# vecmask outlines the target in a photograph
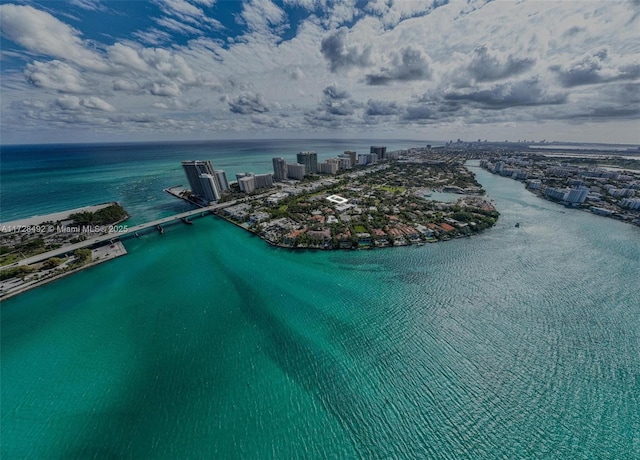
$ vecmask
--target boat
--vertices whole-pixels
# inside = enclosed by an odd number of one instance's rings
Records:
[[[519,222],[515,224],[515,227],[518,228],[520,227],[520,223]]]

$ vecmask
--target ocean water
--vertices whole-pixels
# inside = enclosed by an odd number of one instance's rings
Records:
[[[163,192],[166,188],[187,183],[180,161],[199,159],[212,161],[215,168],[225,170],[229,181],[235,180],[236,173],[249,171],[259,174],[273,171],[272,158],[280,156],[291,162],[295,162],[297,152],[308,150],[317,151],[319,160],[337,156],[346,149],[368,154],[370,142],[366,140],[252,140],[246,141],[215,141],[186,143],[65,145],[33,146],[1,146],[0,151],[0,179],[2,202],[0,210],[0,223],[109,201],[119,201],[130,212],[132,225],[189,210],[189,205]],[[382,144],[393,150],[439,143],[428,141],[406,141],[392,140]]]
[[[502,214],[495,228],[474,237],[418,247],[346,252],[296,252],[279,249],[211,215],[197,220],[193,226],[170,226],[164,235],[151,234],[124,242],[130,254],[13,298],[1,304],[1,434],[3,458],[393,458],[478,459],[639,458],[640,452],[640,229],[545,201],[525,191],[520,183],[472,168]]]

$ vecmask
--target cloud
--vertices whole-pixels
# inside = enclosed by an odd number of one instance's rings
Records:
[[[438,113],[436,108],[432,106],[426,105],[414,105],[412,106],[408,106],[402,118],[409,121],[420,120],[436,120],[438,117]]]
[[[171,97],[175,97],[181,93],[180,87],[174,82],[166,81],[165,83],[161,83],[155,82],[150,84],[147,88],[151,94],[156,96]]]
[[[274,29],[279,30],[278,26],[284,25],[287,16],[283,10],[269,0],[249,0],[243,4],[243,8],[240,17],[241,21],[246,25],[250,32],[254,32],[267,35],[273,33]]]
[[[123,91],[136,92],[140,90],[140,87],[137,82],[123,79],[119,78],[113,81],[113,91]]]
[[[348,98],[350,95],[346,90],[338,88],[334,82],[333,84],[323,89],[323,93],[326,100],[340,100]]]
[[[179,53],[159,48],[135,48],[121,43],[117,43],[107,49],[108,61],[113,68],[113,72],[123,76],[113,81],[113,90],[134,91],[143,88],[153,95],[173,97],[190,88],[211,88],[221,85],[212,74],[194,70],[193,66]]]
[[[347,70],[353,67],[366,67],[372,64],[371,51],[371,46],[348,45],[348,30],[345,26],[340,28],[323,39],[321,43],[321,52],[325,59],[329,61],[329,65],[332,72],[336,72],[342,70]]]
[[[15,129],[52,132],[61,126],[75,134],[89,126],[92,132],[150,137],[186,133],[213,138],[234,131],[255,129],[315,132],[316,128],[349,132],[370,128],[408,130],[425,123],[452,132],[467,124],[490,125],[527,122],[535,131],[546,120],[553,120],[555,133],[593,121],[589,127],[620,119],[627,128],[638,114],[639,49],[627,2],[611,2],[605,9],[598,2],[471,2],[412,1],[246,0],[241,3],[209,0],[152,0],[159,8],[149,8],[152,17],[124,17],[120,2],[75,0],[74,5],[22,0],[13,3],[43,5],[34,7],[6,4],[0,5],[3,38],[1,86],[4,134]],[[91,28],[96,9],[107,5],[103,21],[122,21],[106,36]],[[238,22],[225,30],[212,15]],[[603,137],[613,137],[614,129],[602,128]],[[634,131],[620,138],[638,138]]]
[[[80,98],[76,96],[65,95],[60,97],[56,99],[55,104],[59,107],[64,110],[76,110],[81,108]]]
[[[343,24],[351,22],[360,12],[356,5],[356,0],[339,0],[341,1],[332,2],[328,12],[327,17],[323,22],[328,29],[333,29]]]
[[[408,46],[397,52],[392,52],[389,64],[382,68],[379,73],[366,75],[366,83],[373,86],[380,85],[386,85],[396,81],[429,80],[432,75],[430,57],[422,50],[412,46]]]
[[[173,14],[178,16],[182,16],[199,17],[204,15],[203,10],[184,0],[160,0],[158,3],[162,10],[169,14]]]
[[[106,6],[102,5],[100,0],[68,0],[71,4],[79,7],[85,10],[94,11],[106,11]]]
[[[295,126],[287,120],[287,118],[280,115],[256,114],[252,114],[251,119],[252,123],[267,127],[278,129],[283,129],[292,128]]]
[[[200,34],[203,33],[199,28],[216,29],[222,28],[221,23],[217,20],[208,16],[201,8],[185,0],[155,0],[162,11],[167,15],[176,18],[171,20],[165,19],[160,21],[166,26],[177,32]],[[197,0],[196,2],[202,5],[210,7],[215,3],[211,0]],[[192,24],[195,28],[190,28],[179,22],[176,19],[182,22]]]
[[[436,1],[438,0],[421,0],[399,1],[377,0],[372,0],[365,6],[365,10],[369,11],[379,17],[381,22],[388,27],[394,27],[404,20],[425,15],[434,9],[447,4],[449,0]]]
[[[249,114],[269,112],[270,108],[266,102],[263,94],[243,93],[234,99],[228,102],[231,112],[245,115]]]
[[[557,65],[551,66],[551,70],[556,74],[561,84],[566,87],[570,87],[595,84],[620,80],[633,80],[640,79],[640,57],[637,53],[623,58],[617,55],[610,53],[606,47],[604,47],[584,55],[573,61],[565,65]]]
[[[76,96],[64,95],[55,100],[54,104],[60,108],[67,111],[74,110],[80,110],[84,108],[106,112],[115,112],[116,109],[110,104],[99,97],[93,96],[81,98]]]
[[[508,53],[495,51],[491,51],[484,45],[473,50],[471,60],[468,66],[468,70],[472,78],[477,82],[491,82],[520,74],[528,70],[535,64],[536,60],[532,58],[526,57],[520,58]]]
[[[119,65],[134,70],[141,72],[146,72],[150,70],[148,63],[140,56],[138,50],[120,43],[116,43],[108,49],[108,54],[109,61],[113,64]]]
[[[393,101],[391,102],[376,100],[369,99],[367,103],[366,108],[365,114],[368,116],[387,116],[396,115],[401,114],[402,108],[397,102]]]
[[[164,17],[162,18],[156,18],[155,21],[158,25],[172,31],[187,35],[199,35],[203,33],[202,30],[199,29],[183,22],[181,22],[173,18]]]
[[[287,72],[291,79],[294,80],[300,80],[304,78],[305,77],[305,73],[297,66],[294,67],[289,69],[288,68]]]
[[[158,30],[157,28],[153,28],[146,30],[139,30],[132,33],[132,37],[139,39],[143,43],[151,45],[159,45],[170,42],[172,39],[171,35],[165,31]]]
[[[482,90],[477,90],[450,92],[445,93],[444,99],[448,101],[468,103],[472,104],[477,107],[487,109],[505,109],[510,107],[527,106],[550,105],[563,104],[567,100],[567,95],[563,93],[549,93],[543,86],[542,82],[537,78],[532,79],[516,81],[498,84]]]
[[[567,104],[563,111],[555,111],[547,117],[557,119],[576,120],[580,121],[593,119],[604,120],[628,119],[637,121],[640,111],[640,93],[637,84],[626,82],[606,85],[598,85],[584,88],[582,93],[574,94],[572,104]]]
[[[302,8],[310,11],[315,9],[322,5],[320,0],[284,0],[284,4],[288,6],[292,6]]]
[[[323,99],[320,105],[320,111],[328,114],[340,116],[353,115],[357,109],[361,108],[361,105],[352,99],[349,99],[350,95],[346,90],[340,89],[335,83],[323,89]]]
[[[79,32],[48,13],[29,6],[22,6],[10,4],[0,5],[0,15],[3,35],[32,52],[55,57],[66,61],[70,61],[84,68],[91,68],[97,71],[107,70],[106,64],[98,54],[86,48],[79,36]]]
[[[351,98],[350,94],[346,90],[339,88],[335,83],[324,88],[322,92],[322,98],[316,109],[305,112],[304,116],[306,123],[312,127],[320,126],[333,129],[350,125],[356,123],[362,123],[358,113],[362,110],[363,105]]]
[[[98,97],[94,96],[89,97],[81,99],[81,104],[82,106],[90,109],[108,112],[115,112],[116,109],[110,104],[102,99]]]
[[[27,66],[24,72],[25,77],[28,82],[33,85],[40,88],[53,90],[66,93],[87,93],[89,90],[86,82],[79,71],[65,63],[57,60],[53,60],[45,63],[43,62],[35,61]]]

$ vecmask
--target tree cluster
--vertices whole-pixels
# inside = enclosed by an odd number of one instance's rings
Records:
[[[118,204],[114,204],[94,212],[83,212],[71,214],[69,217],[73,220],[76,225],[102,225],[111,224],[126,219],[128,216],[125,210]]]

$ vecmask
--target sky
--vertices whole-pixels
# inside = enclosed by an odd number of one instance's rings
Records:
[[[640,0],[585,1],[309,0],[128,0],[0,1],[1,40],[0,143],[101,142],[270,138],[355,138],[453,140],[543,140],[640,144]]]

